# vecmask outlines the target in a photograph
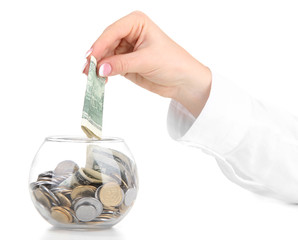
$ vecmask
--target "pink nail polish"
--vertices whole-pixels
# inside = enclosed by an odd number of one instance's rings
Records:
[[[93,49],[94,48],[91,48],[86,52],[85,57],[86,58],[92,53]]]
[[[98,74],[100,76],[105,77],[109,76],[109,73],[110,75],[112,69],[110,64],[106,63],[105,63],[101,65],[99,69]]]

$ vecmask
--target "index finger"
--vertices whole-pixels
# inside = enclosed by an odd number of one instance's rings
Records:
[[[122,39],[124,39],[131,44],[135,45],[141,34],[145,23],[146,16],[143,12],[136,11],[120,19],[114,23],[107,27],[97,40],[96,40],[92,46],[93,50],[92,51],[92,55],[99,61],[108,55],[114,54],[114,51],[120,43]]]

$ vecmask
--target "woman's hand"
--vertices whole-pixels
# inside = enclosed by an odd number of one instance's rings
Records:
[[[105,77],[121,74],[136,84],[150,91],[165,97],[174,99],[183,105],[196,117],[200,114],[209,96],[211,85],[211,73],[209,69],[194,58],[186,51],[172,40],[154,23],[142,12],[136,11],[120,19],[108,27],[95,42],[87,53],[87,64],[83,71],[86,75],[88,73],[89,63],[91,54],[98,60],[98,74]]]

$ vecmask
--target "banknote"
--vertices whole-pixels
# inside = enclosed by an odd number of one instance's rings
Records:
[[[130,176],[125,173],[133,171],[133,170],[128,162],[129,158],[125,155],[113,149],[103,147],[96,145],[90,144],[87,146],[87,150],[86,163],[85,168],[94,170],[113,177],[119,184],[123,183],[125,185],[135,185],[134,180]]]
[[[101,139],[102,133],[102,122],[103,112],[104,96],[105,82],[106,78],[97,76],[96,71],[97,62],[95,57],[91,55],[89,70],[87,79],[87,83],[84,102],[82,117],[81,127],[89,139],[93,137]]]

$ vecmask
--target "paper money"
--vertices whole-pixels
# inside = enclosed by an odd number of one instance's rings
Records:
[[[100,171],[100,172],[105,174],[112,175],[115,173],[119,175],[120,173],[120,169],[119,164],[115,161],[113,157],[112,150],[106,148],[91,144],[90,143],[87,147],[86,166],[84,167],[92,169],[96,171]]]
[[[103,114],[104,94],[105,82],[106,78],[97,76],[96,71],[97,62],[95,57],[91,56],[86,88],[82,118],[81,127],[89,139],[93,137],[101,139],[102,133],[102,120]]]
[[[127,172],[133,172],[129,164],[130,160],[123,154],[113,149],[103,147],[96,145],[91,144],[87,146],[86,164],[85,168],[89,168],[100,172],[105,175],[112,176],[115,180],[117,182],[121,185],[121,181],[126,186],[130,184],[134,185],[133,180],[129,175],[125,174]]]

